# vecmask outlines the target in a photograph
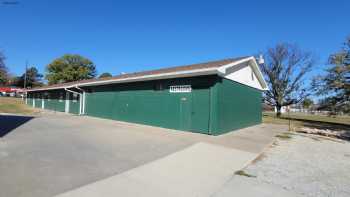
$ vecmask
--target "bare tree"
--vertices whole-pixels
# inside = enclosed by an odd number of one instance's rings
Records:
[[[303,82],[303,79],[306,73],[310,71],[314,64],[314,59],[311,53],[303,51],[296,46],[291,44],[285,43],[281,43],[272,48],[268,48],[265,54],[265,63],[260,65],[264,74],[270,90],[265,91],[264,96],[265,102],[271,105],[276,107],[278,118],[281,114],[281,107],[290,105],[298,103],[303,100],[310,95],[310,92],[307,92],[306,86]]]

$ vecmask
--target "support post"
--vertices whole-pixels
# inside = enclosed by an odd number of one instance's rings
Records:
[[[65,107],[65,113],[69,113],[70,104],[69,99],[69,93],[67,90],[66,92]]]
[[[45,107],[45,103],[44,94],[41,95],[42,106],[41,106],[43,110]]]
[[[84,103],[82,101],[83,93],[76,92],[68,89],[69,88],[65,88],[65,89],[67,92],[68,95],[70,93],[68,92],[74,93],[79,95],[79,115],[82,115],[83,113],[83,109],[82,111],[83,107],[82,104]],[[81,89],[76,87],[76,88],[81,90]]]

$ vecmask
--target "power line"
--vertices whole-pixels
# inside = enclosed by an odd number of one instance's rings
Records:
[[[24,80],[24,89],[26,89],[27,75],[28,61],[26,61],[25,66]]]

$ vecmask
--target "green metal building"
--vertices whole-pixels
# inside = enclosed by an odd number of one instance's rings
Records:
[[[179,130],[195,132],[213,135],[219,135],[237,129],[261,123],[261,99],[262,93],[267,87],[254,57],[242,57],[204,63],[126,74],[108,78],[86,80],[49,86],[28,90],[26,102],[34,107],[75,114],[91,116],[162,127]]]

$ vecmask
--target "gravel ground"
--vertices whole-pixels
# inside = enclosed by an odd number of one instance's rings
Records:
[[[246,168],[245,171],[246,173],[258,176],[255,178],[251,178],[259,182],[265,184],[267,183],[295,193],[301,196],[336,197],[350,197],[350,142],[326,139],[321,137],[308,137],[296,134],[291,136],[291,139],[279,139],[272,148],[268,150],[260,160]]]

